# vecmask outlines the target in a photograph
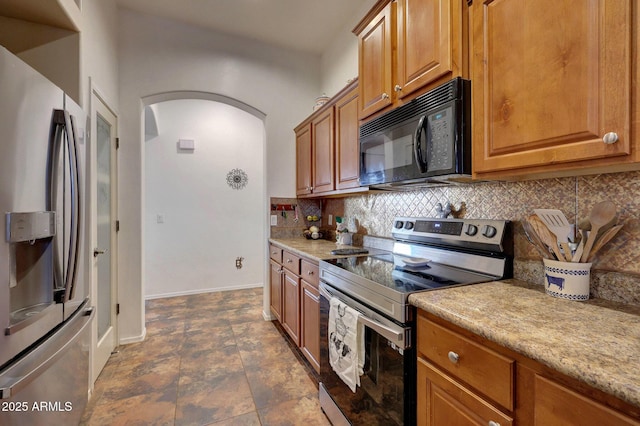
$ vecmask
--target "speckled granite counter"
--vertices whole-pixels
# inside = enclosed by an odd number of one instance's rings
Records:
[[[352,248],[364,248],[348,245],[339,245],[332,241],[324,240],[308,240],[304,238],[278,239],[276,238],[270,238],[269,242],[281,247],[301,256],[317,261],[325,259],[340,257],[345,257],[331,254],[331,251],[335,249]],[[372,253],[376,250],[375,248],[365,247]]]
[[[542,286],[529,284],[518,280],[501,281],[414,294],[409,297],[410,303],[424,310],[572,377],[634,405],[640,407],[640,307],[619,304],[599,299],[592,299],[587,302],[576,302],[557,299],[546,295]]]

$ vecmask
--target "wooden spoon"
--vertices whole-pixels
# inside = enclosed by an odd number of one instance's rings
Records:
[[[598,251],[616,235],[623,225],[616,225],[604,232],[600,238],[596,242],[594,245],[588,258],[588,262],[591,262]]]
[[[559,250],[557,238],[542,221],[537,215],[531,215],[527,218],[532,228],[539,237],[541,241],[552,249],[555,255],[557,260],[562,261],[567,261],[566,259]]]
[[[615,219],[617,213],[615,205],[608,200],[595,204],[590,213],[589,220],[591,224],[591,229],[581,258],[581,262],[586,262],[589,257],[592,248],[598,234],[599,229],[606,225],[611,221]]]
[[[524,230],[526,236],[529,241],[539,253],[542,257],[547,259],[551,259],[552,257],[547,246],[541,241],[539,237],[533,229],[529,222],[525,218],[522,222]]]

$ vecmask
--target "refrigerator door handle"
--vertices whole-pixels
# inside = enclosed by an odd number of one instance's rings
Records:
[[[83,332],[95,314],[93,307],[89,307],[80,310],[56,333],[39,348],[30,353],[4,372],[0,377],[0,399],[6,399],[10,398],[37,378],[46,371],[59,359],[64,356],[67,351],[81,336]],[[61,345],[60,346],[60,342],[65,342]]]
[[[70,240],[68,258],[67,276],[65,280],[65,302],[70,300],[74,297],[78,262],[80,218],[79,210],[80,202],[79,173],[79,165],[77,155],[77,130],[75,124],[75,119],[66,111],[64,111],[67,146],[69,158],[71,197],[71,219]]]
[[[54,110],[52,120],[52,124],[49,143],[50,149],[48,163],[47,177],[48,181],[47,185],[49,190],[47,194],[46,207],[48,211],[56,212],[59,219],[64,217],[59,214],[58,201],[58,193],[59,171],[60,151],[62,147],[63,129],[65,121],[63,110]],[[56,289],[60,289],[64,288],[62,249],[59,243],[53,243],[54,269],[54,285]],[[62,229],[55,231],[59,238],[64,239],[64,224]]]
[[[80,217],[79,211],[80,201],[79,176],[79,166],[77,154],[77,131],[75,125],[75,119],[65,110],[54,110],[51,137],[51,149],[48,174],[49,182],[49,194],[47,202],[47,206],[50,211],[57,211],[59,170],[58,162],[61,157],[64,163],[64,157],[59,156],[61,150],[68,156],[68,163],[70,198],[70,226],[68,238],[68,251],[65,257],[61,252],[60,244],[54,244],[55,283],[58,289],[64,288],[64,302],[73,298],[74,294],[77,271]],[[66,238],[65,232],[59,232],[60,238]],[[66,147],[62,147],[64,135],[66,139]],[[62,251],[66,245],[62,243]]]

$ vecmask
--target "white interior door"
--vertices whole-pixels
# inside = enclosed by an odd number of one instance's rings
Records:
[[[92,297],[97,308],[94,334],[93,379],[97,378],[117,344],[117,232],[116,226],[117,216],[117,157],[116,152],[117,118],[97,94],[92,93],[92,153],[91,157],[92,169],[93,201],[94,209],[92,236],[93,248]]]

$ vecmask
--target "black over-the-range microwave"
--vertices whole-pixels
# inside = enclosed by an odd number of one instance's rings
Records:
[[[456,78],[387,113],[364,124],[359,128],[360,162],[360,173],[359,180],[361,186],[387,187],[471,180],[471,81],[460,78]]]

